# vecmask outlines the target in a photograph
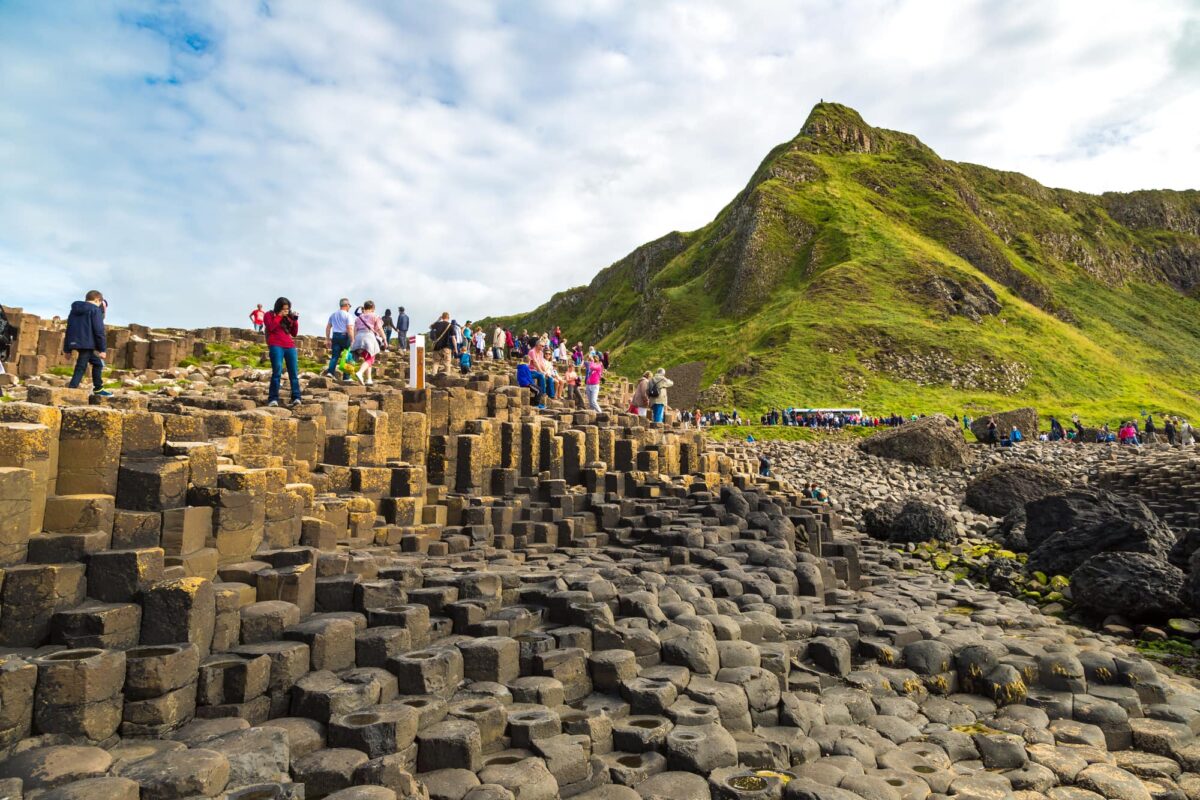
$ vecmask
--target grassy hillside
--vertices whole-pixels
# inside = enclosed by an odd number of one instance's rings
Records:
[[[856,404],[880,413],[998,409],[1031,404],[1048,413],[1080,412],[1087,420],[1112,420],[1144,410],[1200,416],[1200,192],[1151,191],[1097,196],[1047,188],[1022,175],[943,160],[911,135],[874,128],[845,106],[825,103],[815,107],[798,137],[773,149],[742,192],[700,231],[664,235],[599,273],[590,285],[559,293],[533,312],[503,320],[518,327],[547,328],[558,323],[571,338],[596,343],[616,354],[615,369],[630,376],[646,367],[703,360],[711,401],[754,412],[770,406]]]

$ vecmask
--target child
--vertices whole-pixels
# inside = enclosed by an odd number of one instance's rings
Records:
[[[373,368],[375,358],[386,345],[386,340],[380,319],[375,313],[375,303],[368,299],[362,306],[362,313],[357,316],[354,323],[354,339],[351,346],[361,364],[355,375],[362,385],[373,385]]]
[[[460,370],[463,375],[468,375],[471,373],[472,361],[471,353],[469,348],[465,348],[459,356],[459,362]]]
[[[86,295],[84,300],[74,302],[67,320],[66,334],[64,340],[64,353],[77,352],[77,358],[72,378],[68,386],[75,389],[79,386],[90,364],[92,374],[93,394],[104,397],[112,395],[103,388],[102,374],[106,357],[106,333],[104,319],[102,292],[91,290]]]

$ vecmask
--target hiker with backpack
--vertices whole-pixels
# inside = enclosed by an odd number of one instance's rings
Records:
[[[69,388],[78,388],[90,364],[92,374],[93,394],[104,397],[111,396],[111,392],[104,390],[102,376],[107,346],[103,307],[104,300],[101,291],[91,289],[82,301],[75,301],[72,305],[67,321],[66,335],[64,339],[64,353],[76,352],[77,358]]]
[[[431,324],[429,337],[430,341],[429,347],[433,352],[433,374],[437,374],[439,371],[449,373],[452,353],[454,352],[454,326],[451,321],[449,312],[443,312],[437,321]]]
[[[654,377],[650,379],[647,389],[647,395],[650,401],[653,415],[653,422],[660,423],[664,422],[665,414],[668,403],[668,396],[667,391],[674,383],[666,376],[665,368],[660,367],[655,372]]]

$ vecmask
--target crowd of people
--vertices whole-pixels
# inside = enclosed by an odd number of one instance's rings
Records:
[[[477,359],[516,360],[517,384],[530,390],[532,401],[544,409],[547,399],[568,399],[576,408],[600,411],[599,391],[609,364],[609,353],[577,342],[571,347],[558,325],[551,331],[517,333],[498,324],[487,328],[469,321],[461,325],[445,311],[430,326],[427,347],[433,354],[434,372],[450,370],[452,361],[467,375]],[[343,381],[372,386],[377,359],[395,343],[403,349],[409,341],[410,319],[402,305],[394,317],[390,308],[379,315],[372,299],[353,310],[350,299],[343,297],[328,318],[324,332],[332,354],[323,374]],[[109,397],[102,380],[107,348],[105,321],[108,304],[100,290],[92,290],[73,304],[66,321],[63,351],[76,356],[69,387],[77,388],[90,370],[94,394]],[[1076,414],[1068,427],[1051,415],[1048,430],[1037,434],[1040,441],[1109,442],[1132,446],[1160,442],[1173,446],[1194,446],[1198,439],[1188,419],[1172,415],[1164,416],[1161,428],[1152,415],[1143,412],[1144,424],[1133,418],[1122,421],[1113,431],[1106,422],[1090,434]],[[268,311],[260,303],[248,315],[254,330],[265,335],[272,372],[268,393],[268,405],[279,406],[283,371],[288,372],[291,405],[302,403],[295,336],[299,333],[299,317],[287,297],[279,297]],[[856,410],[821,410],[790,408],[769,410],[759,417],[760,424],[837,430],[848,426],[896,427],[925,415],[872,416]],[[643,373],[634,386],[627,411],[660,423],[665,421],[671,381],[662,367]],[[686,424],[702,427],[745,424],[737,409],[702,412],[699,408],[681,415]],[[1024,441],[1024,433],[1014,424],[1004,431],[994,417],[988,417],[983,442],[997,447],[1013,447]],[[11,327],[0,314],[0,348],[13,341]],[[969,431],[974,421],[967,413],[951,418]]]

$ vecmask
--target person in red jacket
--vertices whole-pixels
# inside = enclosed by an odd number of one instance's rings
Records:
[[[291,405],[296,406],[301,404],[301,391],[298,373],[297,353],[294,338],[298,333],[298,315],[292,311],[290,301],[285,297],[279,297],[275,302],[273,309],[264,315],[264,322],[272,373],[268,398],[268,406],[278,406],[283,365],[286,364],[290,380]]]

